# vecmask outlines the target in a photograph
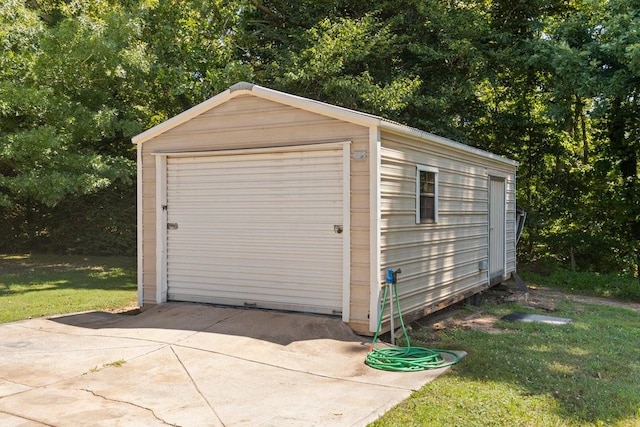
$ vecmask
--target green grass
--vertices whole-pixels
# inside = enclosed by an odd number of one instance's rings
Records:
[[[372,425],[377,427],[390,426],[640,426],[640,314],[630,310],[605,306],[583,304],[566,301],[559,304],[555,316],[573,318],[573,323],[562,326],[553,325],[498,322],[501,332],[497,333],[459,329],[447,330],[436,335],[415,332],[413,345],[464,350],[469,354],[446,375],[428,384]],[[486,305],[481,308],[488,314],[500,317],[512,312],[536,312],[531,309],[514,304]],[[416,341],[422,336],[434,339],[427,342]]]
[[[0,255],[0,323],[37,317],[92,310],[111,310],[136,305],[136,258],[114,257],[100,257],[41,255]]]
[[[568,292],[576,293],[593,296],[608,297],[630,301],[640,302],[640,279],[628,275],[610,274],[604,274],[588,272],[571,271],[556,269],[549,271],[537,271],[525,268],[518,270],[522,277],[528,284],[561,289]]]

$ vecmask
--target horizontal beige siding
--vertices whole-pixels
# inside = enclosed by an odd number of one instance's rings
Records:
[[[411,138],[383,132],[382,137],[381,181],[381,283],[388,268],[401,268],[398,285],[402,309],[408,314],[426,314],[488,285],[487,272],[479,270],[479,263],[488,258],[488,178],[490,173],[511,174],[507,190],[507,228],[515,228],[515,210],[514,179],[515,169],[498,162]],[[416,224],[416,165],[422,165],[438,168],[438,222],[434,224]],[[515,263],[514,232],[507,230],[507,250],[508,270],[513,271]]]
[[[369,151],[369,129],[253,96],[248,95],[232,99],[142,144],[143,170],[142,174],[143,270],[143,299],[145,304],[154,304],[156,297],[156,234],[155,226],[156,204],[155,160],[153,153],[158,152],[226,150],[286,146],[351,141],[351,151]],[[367,322],[369,311],[369,178],[368,161],[351,160],[351,302],[350,312],[353,322]]]

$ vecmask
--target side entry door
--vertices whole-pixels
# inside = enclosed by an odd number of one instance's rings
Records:
[[[506,234],[505,179],[505,178],[490,176],[489,197],[489,268],[490,284],[493,285],[501,282],[505,271],[505,260],[506,256],[505,251],[506,245],[505,240]]]

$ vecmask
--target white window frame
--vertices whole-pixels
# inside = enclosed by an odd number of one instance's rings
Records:
[[[437,168],[432,167],[424,165],[417,165],[416,170],[416,181],[415,185],[416,189],[416,224],[430,224],[438,222],[438,213],[439,185],[439,172]],[[434,174],[435,187],[434,190],[434,217],[433,221],[421,221],[420,208],[421,208],[420,201],[421,186],[420,179],[420,172],[429,172]]]

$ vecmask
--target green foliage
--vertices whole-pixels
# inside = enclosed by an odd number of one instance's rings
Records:
[[[81,10],[62,4],[56,10],[60,16],[56,26],[48,26],[39,20],[37,11],[28,9],[23,2],[9,1],[0,6],[0,40],[9,54],[3,55],[0,79],[0,202],[5,208],[17,203],[41,203],[51,207],[72,195],[89,194],[119,181],[130,182],[134,168],[129,153],[129,138],[141,129],[131,94],[132,75],[139,71],[140,63],[139,45],[135,38],[135,28],[124,8],[100,2],[84,3]]]
[[[4,218],[3,232],[0,236],[0,252],[9,253],[18,253],[31,250],[46,253],[59,253],[132,256],[136,253],[136,190],[134,185],[114,185],[91,194],[66,198],[65,202],[52,207],[38,203],[24,204],[15,204],[8,208],[0,208],[0,214]]]
[[[112,310],[135,306],[136,304],[135,258],[113,257],[93,257],[38,255],[0,255],[0,305],[4,308],[0,312],[0,323],[36,317],[92,310]]]
[[[419,77],[414,73],[395,66],[397,62],[395,55],[402,41],[395,32],[394,22],[384,22],[375,8],[356,2],[305,2],[290,13],[291,5],[280,1],[261,2],[247,11],[245,26],[239,32],[239,38],[257,80],[281,90],[359,110],[394,118],[411,103],[414,95],[422,83]]]
[[[578,267],[602,271],[636,271],[638,266],[640,233],[638,187],[638,99],[637,95],[640,75],[634,65],[634,47],[638,43],[637,28],[639,16],[632,2],[577,2],[573,13],[547,19],[545,32],[548,36],[539,46],[533,59],[538,64],[547,63],[542,68],[547,76],[544,80],[549,94],[550,105],[542,111],[549,117],[561,146],[556,155],[554,176],[544,181],[553,185],[550,189],[548,202],[555,210],[541,213],[545,220],[540,225],[539,242],[546,246],[545,251],[566,255],[571,248],[579,253]]]
[[[148,110],[152,117],[152,122],[147,125],[154,125],[205,100],[239,81],[253,81],[252,70],[243,59],[234,57],[237,50],[236,32],[238,27],[244,2],[215,0],[187,2],[159,1],[141,11],[140,16],[142,34],[141,36],[150,65],[145,81],[148,98]]]
[[[289,63],[286,71],[274,79],[276,84],[288,90],[303,91],[313,98],[331,101],[346,107],[378,113],[392,113],[406,107],[407,101],[420,84],[420,80],[416,77],[387,75],[374,68],[386,59],[381,57],[391,51],[396,37],[390,33],[389,29],[380,25],[371,14],[358,19],[342,18],[333,22],[328,19],[322,20],[303,35],[306,44],[299,52],[291,52],[284,60]]]
[[[118,227],[127,232],[96,239],[77,236],[57,211],[77,212],[78,200],[131,187],[135,168],[131,137],[243,80],[386,117],[516,159],[521,163],[518,173],[518,203],[530,213],[519,251],[521,261],[551,256],[568,264],[571,252],[577,269],[634,273],[640,263],[640,181],[638,174],[640,142],[640,8],[637,0],[536,0],[526,1],[495,0],[443,2],[438,0],[324,0],[320,1],[250,0],[181,2],[161,0],[32,1],[6,0],[0,6],[0,139],[0,215],[12,225],[0,241],[4,247],[43,246],[48,250],[105,251],[106,246],[130,253],[133,225]],[[108,224],[114,218],[105,210],[92,210],[98,223]],[[122,241],[107,243],[114,235],[121,235]]]
[[[38,238],[31,246],[45,252],[66,253],[87,253],[97,255],[135,256],[136,250],[136,190],[134,185],[116,185],[95,193],[67,200],[65,204],[57,207],[49,212]]]
[[[612,273],[606,274],[575,271],[563,270],[553,263],[548,263],[546,268],[540,268],[542,262],[537,264],[524,266],[520,271],[521,276],[530,284],[540,286],[558,288],[571,292],[587,295],[616,298],[616,299],[640,302],[640,289],[637,278],[628,275],[616,274]]]

